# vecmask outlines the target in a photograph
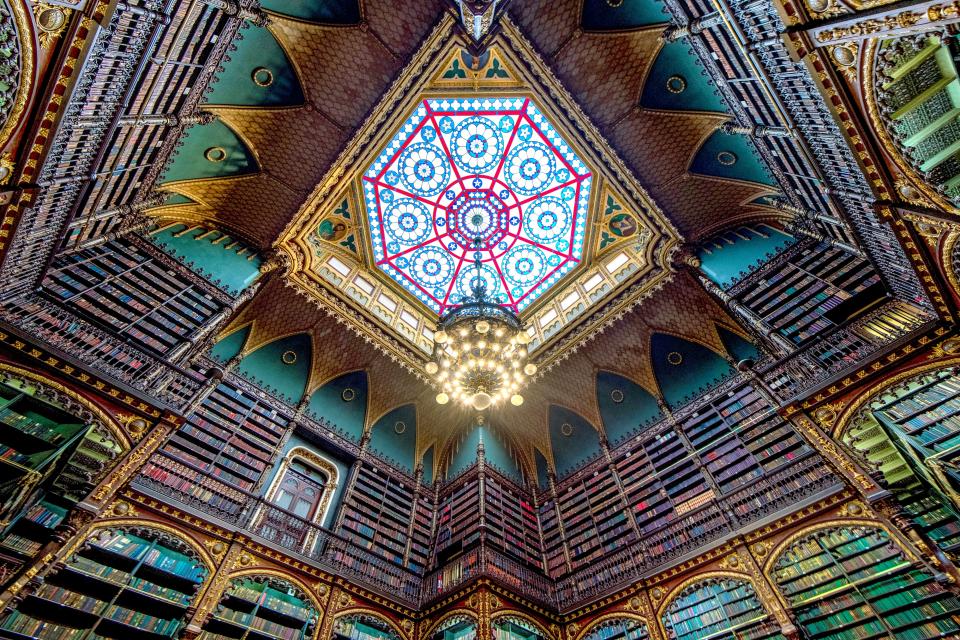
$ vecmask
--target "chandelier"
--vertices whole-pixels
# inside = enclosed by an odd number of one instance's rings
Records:
[[[515,406],[521,406],[525,398],[519,393],[528,378],[537,372],[536,365],[527,361],[529,336],[523,329],[520,319],[514,312],[487,296],[485,279],[481,276],[481,263],[478,251],[474,261],[477,274],[471,283],[472,294],[441,318],[434,339],[435,344],[433,358],[425,367],[426,372],[434,378],[434,383],[440,391],[435,398],[439,404],[446,404],[451,400],[480,411],[508,400]]]

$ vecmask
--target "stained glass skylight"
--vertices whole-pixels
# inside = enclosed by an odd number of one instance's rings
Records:
[[[592,175],[588,168],[528,97],[492,98],[435,98],[423,100],[362,176],[375,265],[441,316],[471,293],[473,280],[482,276],[488,293],[519,314],[582,260]],[[474,263],[478,256],[482,264],[479,275]]]

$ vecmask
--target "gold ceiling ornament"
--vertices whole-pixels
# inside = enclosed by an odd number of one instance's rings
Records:
[[[42,48],[48,48],[65,30],[68,25],[71,10],[41,2],[34,5],[33,12],[39,29],[38,40]]]
[[[435,400],[440,404],[446,404],[451,400],[479,411],[498,406],[508,399],[513,406],[523,405],[524,399],[520,392],[529,377],[537,373],[537,365],[527,361],[530,338],[517,315],[509,309],[488,297],[479,257],[474,264],[478,275],[473,281],[473,296],[442,317],[434,337],[435,344],[433,359],[423,367],[439,390]]]

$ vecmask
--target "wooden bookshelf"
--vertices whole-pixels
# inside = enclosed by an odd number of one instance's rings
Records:
[[[61,304],[82,317],[89,318],[119,335],[127,337],[139,345],[160,354],[165,354],[192,335],[218,312],[222,305],[207,291],[160,262],[129,240],[116,240],[100,246],[65,255],[58,259],[43,282],[44,290]]]
[[[935,581],[932,576],[908,561],[883,530],[865,528],[838,527],[821,530],[797,541],[781,555],[775,567],[774,579],[793,610],[806,636],[812,640],[848,638],[858,640],[894,637],[900,640],[923,640],[956,636],[960,631],[960,600]]]
[[[543,569],[543,557],[540,543],[536,513],[529,496],[504,478],[488,470],[484,476],[486,542],[501,550],[525,564],[539,570]]]
[[[344,507],[341,533],[354,543],[396,564],[418,571],[423,570],[429,557],[427,546],[425,514],[421,513],[418,526],[414,501],[415,481],[376,466],[372,462],[363,460],[360,464],[354,485],[348,495]],[[405,564],[406,542],[412,522],[416,545]]]
[[[207,620],[198,640],[217,640],[224,638],[247,640],[305,640],[312,637],[318,614],[308,597],[299,589],[285,581],[273,578],[246,577],[232,581],[224,593],[216,609]]]
[[[668,637],[672,640],[784,640],[779,626],[764,609],[753,588],[748,582],[734,579],[715,579],[711,578],[690,586],[678,595],[668,606],[662,618]]]
[[[91,538],[35,592],[28,596],[17,609],[0,622],[0,633],[11,638],[54,638],[66,640],[89,640],[94,638],[139,639],[145,640],[176,637],[182,628],[187,610],[207,572],[198,559],[170,546],[174,541],[149,531],[133,533],[123,530],[101,531]]]
[[[264,401],[250,396],[237,387],[225,382],[216,388],[195,412],[188,416],[186,424],[168,439],[140,472],[148,485],[157,484],[182,497],[189,503],[231,517],[238,517],[252,492],[258,489],[265,473],[271,468],[287,426],[286,419]]]
[[[773,328],[796,344],[802,344],[822,332],[861,312],[882,297],[882,285],[878,274],[867,261],[825,243],[801,243],[784,254],[788,258],[769,263],[732,289],[741,302]]]

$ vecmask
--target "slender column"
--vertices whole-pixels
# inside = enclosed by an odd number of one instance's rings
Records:
[[[83,250],[100,246],[129,234],[136,233],[149,230],[155,223],[153,219],[141,214],[136,214],[125,219],[116,230],[84,241],[77,244],[74,248],[75,251]]]
[[[771,352],[778,356],[786,356],[795,351],[796,345],[769,325],[748,307],[722,289],[705,275],[698,274],[698,278],[706,290],[723,304],[734,316],[742,321],[752,333],[758,337]]]
[[[722,124],[719,128],[724,133],[745,135],[753,137],[778,137],[787,138],[793,136],[793,132],[785,127],[779,127],[763,125],[747,124],[745,125],[729,121]]]
[[[255,9],[250,9],[242,7],[233,0],[201,0],[204,4],[220,10],[229,15],[237,16],[238,18],[249,21],[256,26],[262,27],[267,25],[270,21],[269,16],[259,8]]]
[[[722,23],[723,17],[719,12],[715,11],[697,18],[684,25],[680,25],[674,24],[667,27],[661,36],[662,39],[667,42],[674,42],[683,38],[699,34],[712,27]]]
[[[178,126],[186,126],[198,124],[207,124],[217,120],[219,116],[213,113],[203,111],[185,115],[176,113],[156,114],[144,114],[123,116],[118,121],[118,126],[129,127],[165,126],[173,127]],[[81,117],[76,120],[76,125],[82,127],[107,125],[109,120],[92,115],[91,117]]]

